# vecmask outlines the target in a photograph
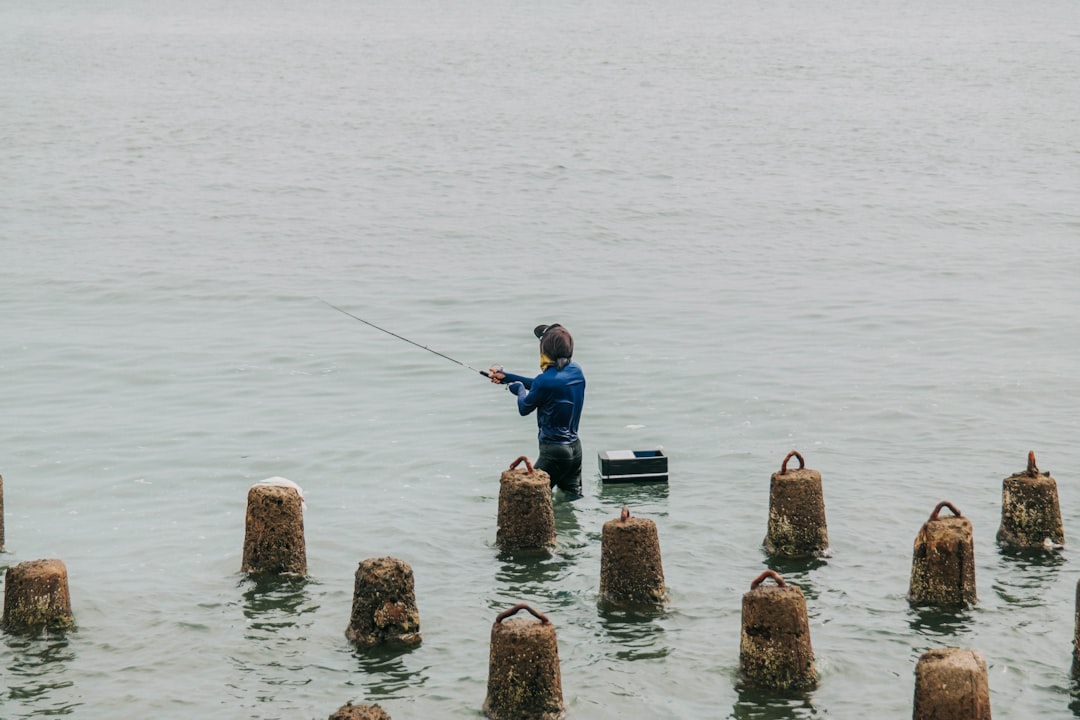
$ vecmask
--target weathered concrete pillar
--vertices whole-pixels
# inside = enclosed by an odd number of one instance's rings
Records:
[[[1080,677],[1080,580],[1078,580],[1075,593],[1074,628],[1073,653],[1073,659],[1072,672],[1074,676]]]
[[[1065,540],[1056,482],[1048,472],[1042,473],[1037,468],[1033,451],[1029,452],[1027,469],[1004,479],[1002,493],[1002,520],[996,539],[1003,548],[1017,550],[1043,548],[1056,549],[1064,545]]]
[[[908,600],[912,606],[933,606],[942,607],[974,605],[977,601],[972,524],[950,502],[944,501],[936,506],[929,518],[922,526],[915,540],[909,589]],[[950,509],[955,517],[939,518],[939,513],[944,506]]]
[[[4,629],[15,632],[64,631],[75,630],[75,625],[71,607],[66,565],[59,559],[44,559],[25,562],[8,568],[5,577],[5,587],[3,621]]]
[[[744,594],[742,602],[742,628],[740,650],[740,674],[746,683],[757,687],[783,689],[805,689],[813,687],[817,682],[805,597],[799,587],[787,584],[775,571],[767,570],[752,582],[750,591]],[[777,585],[761,585],[766,578],[772,578]]]
[[[665,582],[656,525],[652,520],[637,517],[631,518],[629,508],[623,507],[620,519],[608,520],[602,527],[602,545],[600,587],[601,603],[608,606],[634,608],[654,608],[662,604],[666,598]]]
[[[415,597],[413,571],[407,563],[390,557],[363,560],[355,574],[354,595],[350,620],[345,636],[358,647],[369,647],[383,645],[412,647],[421,644],[420,621]]]
[[[301,493],[293,486],[258,483],[250,488],[248,494],[242,572],[252,574],[306,575],[307,568],[303,518],[303,499]]]
[[[522,602],[498,615],[492,627],[487,694],[483,707],[484,714],[493,720],[557,720],[564,717],[565,709],[563,699],[556,633],[554,626],[547,617]],[[541,622],[534,622],[523,619],[503,620],[523,609],[527,611]]]
[[[916,667],[913,720],[991,720],[991,714],[986,662],[980,653],[974,650],[956,648],[932,649],[921,656]]]
[[[384,711],[379,705],[355,705],[348,703],[329,716],[328,720],[391,720],[391,716]]]
[[[785,457],[780,471],[771,475],[768,531],[763,545],[770,556],[788,558],[820,557],[828,555],[828,539],[821,476],[819,472],[804,467],[803,456],[794,450]],[[798,470],[788,471],[787,464],[793,456],[801,463]]]
[[[536,470],[524,455],[514,461],[506,471],[501,473],[498,513],[497,543],[502,550],[510,552],[519,551],[548,550],[556,545],[556,538],[554,516],[549,475],[541,470]],[[523,460],[528,471],[515,469]]]

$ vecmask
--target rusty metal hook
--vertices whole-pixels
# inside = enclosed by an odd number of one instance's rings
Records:
[[[1035,456],[1033,451],[1029,451],[1027,467],[1027,472],[1030,477],[1037,477],[1039,474],[1039,470],[1036,464]]]
[[[941,509],[947,507],[957,517],[963,517],[960,511],[951,503],[947,501],[939,502],[930,516],[928,521],[934,521],[938,520],[938,516]]]
[[[525,610],[541,621],[542,624],[548,625],[552,623],[545,615],[537,611],[525,603],[520,603],[504,611],[497,616],[495,620],[495,624],[500,624],[505,619],[515,614],[521,610]]]
[[[799,462],[799,470],[804,469],[805,465],[804,460],[801,454],[795,450],[792,450],[783,460],[782,466],[779,474],[783,475],[787,473],[787,466],[788,462],[792,457],[796,457]]]
[[[534,474],[534,470],[533,466],[527,457],[528,456],[521,455],[511,463],[509,467],[510,470],[514,470],[523,460],[525,464],[529,475]]]
[[[623,506],[620,517],[620,522],[626,523],[630,517],[630,510],[628,506]]]
[[[777,586],[782,588],[787,587],[787,584],[780,575],[770,569],[765,571],[754,580],[752,581],[750,589],[755,590],[766,578],[772,578],[777,584]]]

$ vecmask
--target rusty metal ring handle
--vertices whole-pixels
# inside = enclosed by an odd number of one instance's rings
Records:
[[[509,467],[510,470],[514,470],[523,460],[525,464],[529,475],[534,474],[534,470],[533,466],[527,457],[528,456],[521,455],[511,463]]]
[[[793,450],[787,454],[783,461],[780,473],[782,475],[787,473],[787,464],[792,457],[796,457],[799,462],[799,470],[804,469],[805,463],[801,454],[795,450]]]
[[[1027,467],[1027,472],[1030,477],[1037,477],[1039,474],[1039,470],[1036,464],[1035,456],[1033,451],[1029,451]]]
[[[545,615],[537,611],[525,603],[520,603],[498,614],[494,623],[499,624],[505,619],[515,614],[521,610],[526,610],[543,623],[542,624],[548,625],[552,623]]]
[[[766,579],[771,577],[777,584],[777,586],[782,588],[787,587],[787,584],[779,574],[770,569],[765,571],[754,580],[753,580],[749,589],[754,590]]]
[[[630,517],[630,510],[628,506],[623,506],[620,517],[620,522],[626,523]]]
[[[942,509],[947,507],[957,517],[963,517],[960,511],[950,502],[946,501],[943,501],[937,504],[929,518],[929,521],[937,521],[939,513]]]

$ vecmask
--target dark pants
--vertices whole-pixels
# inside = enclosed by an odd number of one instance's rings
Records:
[[[552,487],[557,486],[567,494],[573,496],[582,496],[582,481],[581,477],[582,455],[580,440],[576,440],[571,444],[563,444],[539,443],[539,455],[535,467],[549,473]]]

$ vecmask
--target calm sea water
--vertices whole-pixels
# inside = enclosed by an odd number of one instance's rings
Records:
[[[993,713],[999,718],[1080,717],[1070,670],[1080,498],[1076,476],[1080,282],[1080,7],[1074,2],[730,2],[372,3],[56,2],[0,5],[0,473],[4,478],[7,548],[0,565],[54,556],[67,563],[78,632],[59,638],[0,637],[0,717],[324,718],[347,701],[379,703],[395,718],[478,718],[486,690],[489,630],[497,612],[525,600],[556,623],[567,707],[572,718],[910,718],[916,659],[934,646],[975,647],[987,657]],[[572,329],[590,383],[585,416],[586,497],[573,504],[555,498],[559,549],[549,560],[507,560],[494,547],[499,472],[520,454],[535,455],[535,423],[515,414],[510,395],[467,370],[333,312],[318,297],[475,367],[535,368],[534,324],[557,321]],[[737,685],[741,596],[763,568],[769,478],[793,447],[822,473],[833,554],[827,561],[774,566],[806,592],[821,686],[809,694],[765,697]],[[915,613],[905,602],[914,536],[936,503],[947,498],[974,522],[979,604],[962,614]],[[638,620],[597,611],[601,526],[625,505],[657,523],[671,600],[662,616]],[[239,574],[247,487],[277,474],[305,487],[309,576],[304,582],[256,585]],[[413,565],[424,645],[404,654],[359,654],[344,639],[357,563],[389,554]],[[1023,469],[1029,449],[1058,480],[1068,545],[1061,553],[1010,558],[995,548],[1002,478]],[[604,486],[595,474],[598,451],[659,446],[670,456],[670,486]]]

